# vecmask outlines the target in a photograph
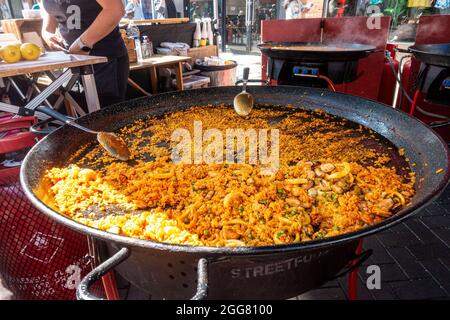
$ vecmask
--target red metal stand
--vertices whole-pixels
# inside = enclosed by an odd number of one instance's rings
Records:
[[[114,273],[110,272],[108,273],[102,277],[102,281],[106,296],[107,300],[120,300],[120,297],[118,292],[117,285]]]
[[[415,108],[416,108],[420,93],[420,91],[418,88],[415,92],[412,104],[411,103],[411,107],[410,110],[409,115],[413,116],[414,114]]]
[[[349,300],[357,300],[357,287],[358,273],[358,269],[356,269],[349,273],[348,280],[348,296]],[[360,255],[362,253],[363,247],[363,242],[361,239],[356,250],[356,255]],[[353,266],[355,263],[357,262],[353,262]]]
[[[430,16],[421,16],[418,25],[415,44],[427,44],[446,43],[450,42],[450,33],[447,31],[450,30],[450,15],[432,15]],[[426,111],[448,117],[450,117],[450,109],[448,106],[430,102],[425,99],[426,95],[420,94],[416,100],[416,106],[414,111],[412,105],[407,99],[403,99],[403,102],[400,106],[403,111],[410,113],[413,109],[414,116],[426,123],[438,122],[440,119],[421,113],[416,107],[419,106]],[[412,58],[410,64],[405,64],[403,68],[402,78],[402,82],[406,90],[411,97],[416,94],[416,81],[419,74],[421,65],[420,61]],[[450,141],[450,131],[447,126],[433,129],[444,138],[444,140]]]

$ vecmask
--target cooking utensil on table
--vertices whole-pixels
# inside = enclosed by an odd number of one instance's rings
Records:
[[[97,135],[97,139],[101,146],[112,156],[118,159],[123,161],[127,161],[131,154],[126,144],[123,139],[119,137],[115,134],[111,132],[95,131],[80,125],[70,118],[47,106],[39,106],[35,109],[47,115],[68,125],[79,129],[86,132]]]
[[[238,115],[243,116],[248,116],[252,110],[254,105],[254,99],[253,95],[252,95],[246,91],[249,75],[249,69],[250,68],[246,67],[243,72],[243,83],[242,92],[235,96],[233,102],[234,109]]]

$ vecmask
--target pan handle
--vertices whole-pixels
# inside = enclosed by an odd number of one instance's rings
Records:
[[[78,300],[104,300],[102,298],[97,297],[90,293],[90,288],[103,276],[117,266],[129,258],[131,254],[131,250],[127,248],[122,248],[110,258],[95,268],[87,275],[82,279],[76,290],[76,296]],[[198,274],[197,289],[196,294],[190,300],[202,300],[206,298],[208,289],[208,276],[207,272],[208,262],[204,257],[198,260],[197,276]]]
[[[372,255],[373,251],[372,249],[367,249],[369,250],[364,251],[357,255],[356,255],[354,259],[352,260],[351,265],[341,272],[337,274],[330,279],[328,280],[334,280],[355,270],[358,268]]]
[[[101,279],[101,277],[110,271],[115,267],[127,259],[130,255],[131,251],[127,248],[122,248],[115,254],[110,258],[95,268],[88,274],[83,278],[77,288],[76,292],[76,296],[78,300],[102,300],[104,299],[95,296],[89,292],[90,289],[94,283]]]

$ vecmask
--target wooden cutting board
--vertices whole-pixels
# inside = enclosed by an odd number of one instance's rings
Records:
[[[47,52],[43,55],[37,60],[33,61],[25,61],[23,60],[13,64],[9,64],[4,61],[0,62],[0,70],[7,68],[18,68],[35,66],[46,65],[50,63],[61,63],[71,61],[71,56],[61,51],[57,52]]]

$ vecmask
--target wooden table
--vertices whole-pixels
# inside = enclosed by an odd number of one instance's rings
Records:
[[[107,62],[108,58],[84,55],[72,55],[66,56],[59,52],[48,52],[46,55],[35,61],[20,62],[13,64],[0,63],[0,80],[3,85],[8,81],[25,102],[25,106],[21,110],[21,107],[0,102],[0,110],[17,114],[21,111],[26,111],[33,110],[43,103],[49,105],[47,98],[61,88],[63,92],[53,106],[56,110],[67,98],[74,104],[75,112],[79,115],[86,114],[71,97],[69,92],[78,79],[82,81],[89,112],[99,110],[100,106],[92,66],[96,64]],[[13,77],[31,75],[32,84],[26,93],[21,92],[20,88],[16,85]],[[38,77],[42,74],[46,74],[52,81],[45,89],[41,91],[36,84]],[[36,111],[36,116],[42,120],[48,119],[49,117]],[[54,70],[66,69],[61,74],[55,75]]]
[[[155,55],[151,57],[143,60],[139,62],[131,63],[130,66],[131,71],[142,69],[149,69],[150,73],[151,83],[152,89],[152,93],[157,93],[158,85],[157,67],[170,67],[175,69],[176,78],[177,90],[184,90],[183,84],[182,65],[183,62],[191,61],[191,57],[182,56],[160,55]],[[143,93],[149,95],[143,89],[132,80],[128,79],[128,83]]]

